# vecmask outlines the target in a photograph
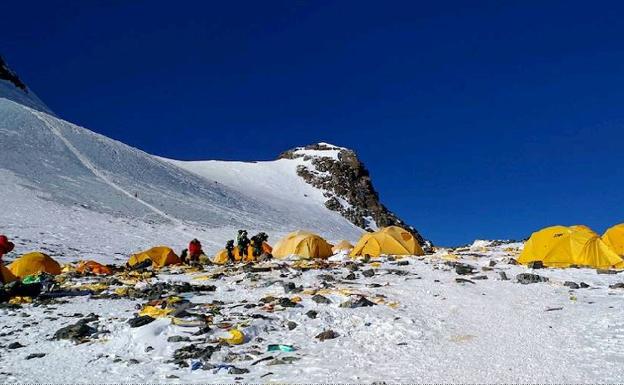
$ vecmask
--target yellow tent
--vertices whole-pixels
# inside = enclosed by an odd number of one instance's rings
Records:
[[[620,256],[624,256],[624,223],[613,226],[606,231],[602,237],[602,240],[616,253]]]
[[[225,264],[229,261],[226,249],[220,249],[215,255],[212,262],[216,264]],[[252,262],[256,259],[253,255],[253,247],[248,245],[248,250],[244,260],[244,262]],[[272,253],[272,247],[268,243],[264,242],[262,248],[263,253]],[[241,259],[238,247],[234,247],[233,253],[235,261],[239,262]]]
[[[278,242],[275,245],[273,249],[273,256],[277,258],[285,258],[291,255],[295,255],[303,259],[316,258],[329,258],[332,254],[332,245],[318,235],[305,231],[296,231],[288,234]]]
[[[129,266],[133,266],[143,262],[146,260],[151,260],[154,267],[161,267],[169,265],[178,264],[182,263],[180,259],[171,248],[164,246],[158,246],[141,252],[133,255],[129,258],[128,263]]]
[[[39,252],[31,252],[24,255],[13,261],[8,267],[12,274],[21,279],[30,275],[35,275],[44,272],[54,275],[61,274],[61,267],[59,263],[46,254]]]
[[[424,255],[424,251],[410,232],[396,226],[389,226],[372,233],[365,233],[354,247],[350,254],[352,257],[369,255],[373,257],[378,257],[381,255]]]
[[[518,258],[518,262],[522,264],[527,264],[534,261],[543,261],[547,254],[553,247],[564,235],[568,234],[572,231],[569,227],[558,225],[554,226],[550,226],[533,233],[527,242],[525,243],[524,248]]]
[[[343,251],[348,252],[352,250],[354,246],[348,241],[346,240],[342,240],[332,248],[332,252],[335,254]]]
[[[541,261],[545,266],[566,268],[573,265],[597,268],[624,268],[624,262],[596,233],[585,227],[577,227],[553,226],[534,233],[527,242],[523,251],[517,261],[524,264],[534,261]]]
[[[8,268],[3,265],[0,264],[0,282],[4,284],[7,284],[14,281],[18,279]]]

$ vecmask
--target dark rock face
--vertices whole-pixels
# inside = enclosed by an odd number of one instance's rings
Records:
[[[422,237],[414,227],[405,223],[380,202],[378,194],[374,188],[368,171],[352,150],[335,147],[324,142],[286,151],[279,156],[280,159],[293,159],[302,158],[311,164],[298,166],[297,172],[308,184],[325,191],[326,207],[339,213],[355,225],[368,231],[372,231],[369,222],[371,218],[378,227],[399,226],[411,232],[422,246],[432,245]],[[335,151],[338,150],[338,160],[331,156],[323,156],[321,151]],[[319,155],[311,156],[299,152],[299,150],[309,150],[320,151]]]
[[[9,69],[6,63],[2,57],[0,57],[0,79],[9,81],[18,88],[25,92],[28,92],[25,84],[21,81],[17,75]]]

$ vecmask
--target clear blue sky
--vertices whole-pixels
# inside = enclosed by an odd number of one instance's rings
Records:
[[[459,244],[478,238],[520,238],[545,225],[585,223],[600,231],[624,218],[624,3],[620,1],[446,1],[185,1],[16,1],[3,3],[0,19],[0,52],[31,88],[61,117],[154,154],[181,159],[272,159],[285,149],[322,140],[355,149],[370,170],[383,202],[437,244]]]

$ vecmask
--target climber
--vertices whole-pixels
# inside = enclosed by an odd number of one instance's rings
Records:
[[[228,261],[232,262],[230,263],[234,263],[236,262],[235,257],[233,252],[235,248],[234,244],[234,240],[229,240],[226,242],[225,249],[227,252]]]
[[[268,240],[268,236],[265,232],[261,232],[251,238],[251,245],[253,249],[253,257],[257,258],[259,256],[263,253],[263,243],[267,241]]]
[[[249,245],[250,241],[247,235],[247,231],[245,230],[239,230],[238,233],[237,240],[237,244],[241,261],[247,256],[247,249]]]
[[[206,264],[209,259],[203,252],[201,244],[199,240],[193,239],[189,244],[188,250],[187,263],[199,263]]]

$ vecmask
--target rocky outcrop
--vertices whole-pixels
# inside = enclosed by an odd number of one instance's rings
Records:
[[[424,247],[431,244],[423,238],[414,227],[407,224],[389,210],[380,202],[378,193],[374,189],[370,175],[363,163],[359,161],[356,154],[351,150],[325,143],[319,143],[286,151],[280,155],[279,159],[302,159],[305,163],[298,166],[297,173],[309,184],[324,191],[324,196],[328,199],[324,202],[327,208],[338,212],[355,225],[371,232],[376,228],[395,225],[404,228],[412,233]]]
[[[14,72],[10,70],[4,59],[0,56],[0,80],[6,80],[12,83],[16,87],[20,89],[25,92],[28,92],[26,84],[21,81],[18,76]]]

